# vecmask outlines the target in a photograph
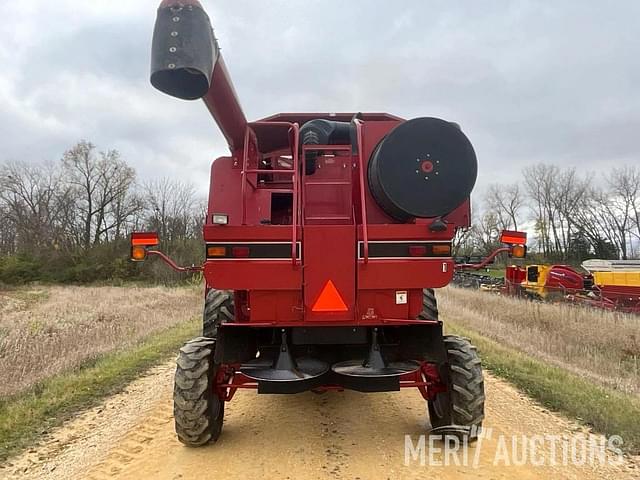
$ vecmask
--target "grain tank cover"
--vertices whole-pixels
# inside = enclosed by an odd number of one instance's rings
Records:
[[[370,190],[375,200],[384,211],[393,218],[403,221],[416,217],[422,218],[444,216],[462,204],[469,196],[474,186],[477,175],[477,160],[472,144],[456,124],[436,118],[423,117],[410,120],[399,125],[386,135],[374,150],[369,161],[368,177]]]

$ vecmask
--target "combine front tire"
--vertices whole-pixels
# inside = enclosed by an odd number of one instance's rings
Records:
[[[438,320],[438,310],[437,301],[435,295],[434,289],[429,288],[423,290],[423,308],[421,312],[418,316],[418,319],[425,320]]]
[[[224,322],[232,322],[235,317],[235,313],[234,296],[232,291],[212,289],[207,292],[205,302],[203,316],[203,336],[209,338],[217,339],[217,330],[219,325]]]
[[[447,352],[448,372],[450,382],[449,391],[436,394],[435,398],[428,401],[429,414],[434,434],[453,435],[475,441],[480,430],[484,416],[484,402],[485,398],[483,376],[481,362],[476,350],[467,339],[452,335],[448,335],[443,338]]]
[[[174,393],[174,410],[175,428],[179,441],[188,446],[193,447],[201,446],[207,443],[216,441],[221,433],[224,413],[224,401],[220,399],[215,388],[215,381],[217,369],[213,362],[215,341],[208,338],[198,337],[186,343],[180,350],[175,376]]]

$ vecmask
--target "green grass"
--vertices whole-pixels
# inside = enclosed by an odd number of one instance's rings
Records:
[[[491,277],[496,278],[504,278],[505,270],[504,268],[488,268],[485,274]]]
[[[469,338],[478,348],[484,367],[496,375],[505,379],[548,408],[569,416],[607,436],[618,435],[622,437],[625,450],[635,454],[640,453],[640,398],[597,385],[559,367],[551,365],[520,352],[503,346],[475,332],[448,322],[446,331]]]
[[[92,360],[76,370],[46,380],[24,393],[0,400],[0,462],[28,446],[43,432],[58,425],[80,410],[96,405],[103,398],[119,391],[136,378],[153,366],[175,354],[183,342],[197,334],[200,324],[199,319],[192,319],[142,340],[136,347],[123,351],[116,351]]]
[[[484,269],[465,271],[473,275],[484,276],[488,276],[494,278],[504,278],[505,270],[504,268],[482,268]]]

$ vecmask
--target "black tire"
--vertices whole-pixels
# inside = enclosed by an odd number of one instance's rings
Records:
[[[417,318],[423,320],[438,320],[439,315],[435,293],[433,289],[427,288],[429,289],[423,289],[423,308],[421,312]]]
[[[235,311],[234,296],[232,291],[211,289],[206,294],[203,316],[203,336],[212,339],[216,339],[218,326],[223,322],[233,322],[235,318]]]
[[[317,168],[317,163],[318,151],[307,151],[305,159],[305,175],[313,175]],[[320,145],[320,139],[318,133],[312,130],[308,130],[304,132],[302,140],[302,145]]]
[[[434,399],[428,401],[428,407],[431,424],[434,432],[445,435],[453,435],[475,441],[481,428],[484,415],[484,403],[485,399],[483,375],[480,359],[475,348],[467,339],[452,335],[447,335],[443,338],[447,352],[448,370],[450,387],[448,392],[438,393]]]
[[[175,430],[179,441],[189,447],[198,447],[217,440],[221,433],[224,414],[224,403],[217,394],[215,390],[215,381],[217,369],[213,362],[215,340],[203,337],[198,337],[189,341],[181,348],[177,361],[174,388],[174,408]]]

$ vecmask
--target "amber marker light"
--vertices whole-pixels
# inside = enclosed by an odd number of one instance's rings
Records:
[[[513,245],[511,248],[510,253],[512,257],[517,258],[524,258],[526,255],[526,251],[527,249],[525,245]]]
[[[131,249],[131,260],[136,261],[144,261],[147,255],[146,247],[141,245],[134,245]]]
[[[207,257],[225,257],[226,255],[226,247],[222,246],[208,246],[207,249]]]
[[[451,245],[449,244],[436,244],[432,246],[432,251],[434,255],[443,256],[450,256],[451,254]]]

